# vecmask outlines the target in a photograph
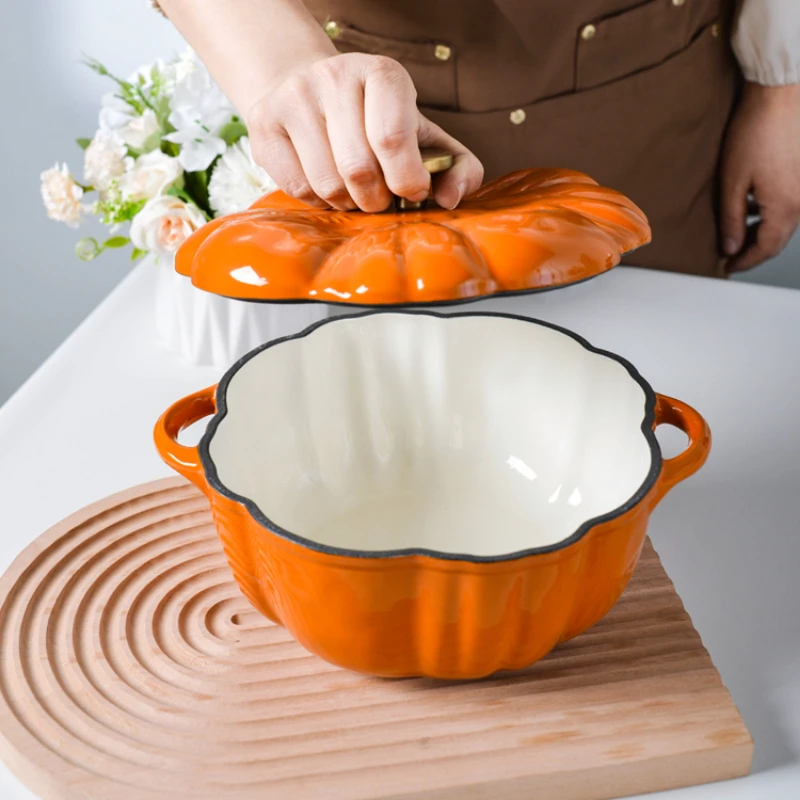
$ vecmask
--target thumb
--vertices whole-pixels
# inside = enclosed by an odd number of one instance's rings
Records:
[[[744,174],[740,172],[733,174],[730,165],[723,172],[720,203],[720,235],[723,252],[730,257],[740,252],[745,242],[746,230],[747,198],[749,183]]]

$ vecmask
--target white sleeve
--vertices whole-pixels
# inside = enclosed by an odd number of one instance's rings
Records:
[[[745,77],[748,81],[771,86],[800,83],[800,0],[742,0],[741,7],[733,30],[732,45]]]

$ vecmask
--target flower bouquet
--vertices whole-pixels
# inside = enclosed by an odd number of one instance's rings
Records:
[[[156,312],[157,329],[167,344],[194,363],[225,367],[265,340],[292,333],[327,315],[326,306],[262,306],[203,293],[174,271],[173,258],[177,249],[190,234],[213,218],[246,209],[258,198],[277,188],[268,175],[252,158],[245,124],[194,53],[189,51],[169,62],[159,61],[141,68],[127,79],[118,78],[97,61],[87,60],[87,66],[113,83],[114,89],[102,97],[98,128],[93,138],[76,140],[83,151],[83,175],[79,182],[65,164],[57,164],[41,174],[41,194],[49,217],[77,228],[86,218],[96,217],[109,229],[107,238],[83,237],[76,244],[76,256],[90,262],[106,250],[131,247],[131,261],[147,256],[151,268],[158,272]]]

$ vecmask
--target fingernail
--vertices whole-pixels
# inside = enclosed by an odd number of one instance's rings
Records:
[[[464,183],[460,183],[457,187],[457,196],[456,201],[452,204],[448,206],[448,209],[451,210],[455,209],[460,203],[464,195],[465,189],[466,187]]]
[[[739,249],[739,244],[736,238],[730,237],[726,237],[723,242],[723,246],[724,252],[728,255],[733,255],[737,253]]]

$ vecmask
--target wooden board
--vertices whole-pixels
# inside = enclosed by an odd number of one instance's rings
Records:
[[[282,629],[259,616],[240,595],[229,574],[203,496],[178,478],[136,487],[85,509],[44,534],[24,551],[0,581],[0,754],[20,779],[43,798],[65,800],[203,799],[351,800],[417,798],[428,800],[596,800],[740,776],[750,770],[751,738],[649,542],[627,592],[603,621],[529,670],[472,683],[372,679],[335,668],[309,654]]]

